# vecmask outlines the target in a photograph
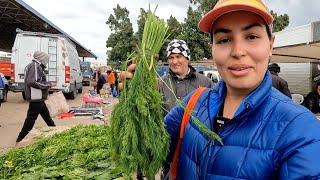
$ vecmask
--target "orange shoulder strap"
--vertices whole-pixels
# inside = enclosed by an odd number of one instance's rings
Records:
[[[172,165],[170,170],[170,174],[171,178],[175,179],[177,178],[178,170],[178,160],[180,152],[182,141],[184,135],[184,131],[190,119],[190,114],[191,114],[194,107],[203,91],[207,88],[204,87],[199,87],[191,97],[189,100],[184,113],[180,129],[180,137],[178,141],[177,147],[176,147],[173,159]]]

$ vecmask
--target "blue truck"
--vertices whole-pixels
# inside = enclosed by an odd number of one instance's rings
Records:
[[[91,62],[85,61],[81,61],[80,64],[82,74],[83,78],[83,82],[82,80],[83,85],[88,86],[90,85],[90,81],[92,76],[92,72],[93,74],[91,67]]]

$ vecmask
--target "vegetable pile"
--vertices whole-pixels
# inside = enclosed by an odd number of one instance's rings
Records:
[[[31,145],[23,148],[12,150],[0,157],[0,179],[19,179],[23,180],[30,179],[73,179],[115,179],[119,178],[126,179],[131,179],[128,175],[124,174],[122,169],[118,166],[118,162],[111,160],[109,150],[105,147],[108,147],[108,133],[110,132],[110,128],[105,126],[78,126],[66,131],[48,138],[43,138]]]
[[[128,61],[136,59],[136,69],[131,80],[124,81],[124,90],[120,93],[119,103],[114,107],[111,118],[111,140],[110,147],[113,151],[113,155],[120,163],[126,171],[126,173],[136,172],[141,170],[149,179],[154,179],[155,174],[157,173],[166,157],[169,147],[169,140],[164,125],[163,120],[162,97],[158,90],[157,76],[156,69],[157,64],[155,60],[166,38],[165,36],[168,29],[163,20],[158,19],[154,14],[149,11],[147,19],[144,28],[142,40],[140,45],[135,52],[129,56]]]

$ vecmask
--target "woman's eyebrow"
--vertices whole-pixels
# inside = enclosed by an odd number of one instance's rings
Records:
[[[243,31],[246,31],[252,28],[257,27],[262,27],[262,25],[258,23],[255,23],[251,24],[240,29]],[[232,30],[224,28],[220,28],[216,29],[213,33],[214,35],[218,33],[228,33],[232,32]]]
[[[223,28],[219,28],[215,30],[213,34],[216,35],[214,34],[221,33],[228,33],[233,32],[229,29]]]
[[[262,25],[258,23],[252,23],[254,24],[249,24],[251,25],[245,26],[243,29],[242,27],[242,31],[245,31],[255,27],[262,27]]]

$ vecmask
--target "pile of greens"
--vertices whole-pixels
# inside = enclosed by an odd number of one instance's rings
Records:
[[[165,159],[169,148],[169,139],[164,126],[163,120],[162,97],[158,90],[158,83],[156,79],[157,75],[156,68],[157,64],[155,60],[162,46],[166,39],[165,35],[168,29],[163,20],[158,19],[154,14],[149,11],[145,25],[142,40],[140,45],[134,53],[130,56],[128,61],[134,59],[136,60],[136,69],[131,80],[124,81],[124,90],[120,93],[119,103],[114,107],[111,118],[111,138],[110,148],[113,152],[113,156],[117,159],[126,171],[126,173],[136,172],[140,170],[146,175],[148,179],[154,179],[155,175],[161,167],[162,163]]]
[[[41,138],[38,142],[26,147],[12,150],[0,157],[0,179],[19,179],[24,180],[28,179],[32,180],[37,179],[101,179],[115,179],[119,178],[124,179],[131,179],[128,175],[124,174],[118,163],[110,158],[110,153],[107,147],[109,146],[108,133],[110,132],[110,128],[105,126],[92,126],[78,126],[59,134],[56,134],[48,138]]]

